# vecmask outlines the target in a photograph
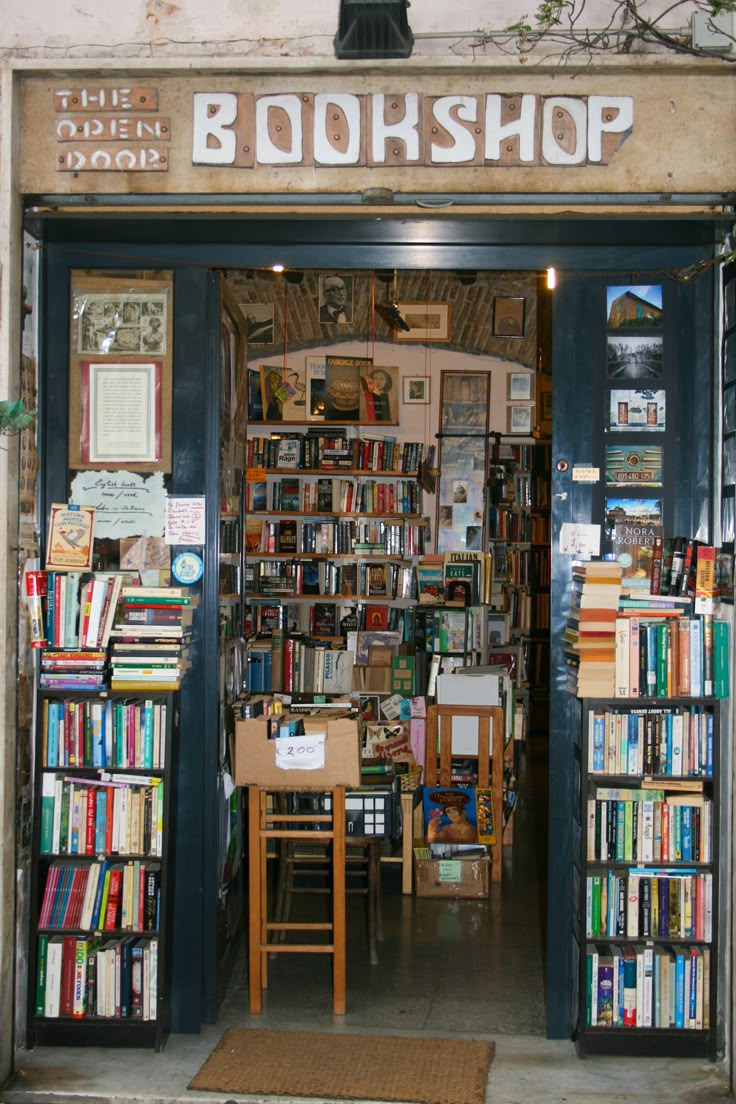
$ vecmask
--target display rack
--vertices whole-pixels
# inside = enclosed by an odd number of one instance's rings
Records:
[[[640,699],[582,699],[580,711],[581,753],[580,847],[576,865],[576,944],[579,948],[576,1048],[582,1054],[716,1057],[718,947],[718,851],[720,838],[718,704],[714,699],[671,698],[647,701]],[[682,768],[672,767],[672,754]]]

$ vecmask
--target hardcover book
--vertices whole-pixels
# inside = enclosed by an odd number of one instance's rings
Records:
[[[621,583],[622,589],[642,591],[649,593],[652,575],[655,547],[662,539],[663,532],[660,524],[652,523],[621,521],[614,525],[612,545],[614,554],[622,569]]]

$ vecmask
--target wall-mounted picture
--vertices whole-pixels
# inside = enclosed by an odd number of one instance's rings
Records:
[[[79,354],[146,353],[165,353],[167,349],[167,320],[168,296],[166,292],[129,292],[116,295],[112,290],[108,293],[88,294],[83,298],[77,330]]]
[[[662,446],[656,445],[644,446],[606,446],[605,482],[609,486],[661,486],[663,475]]]
[[[525,405],[511,405],[507,407],[507,428],[509,433],[516,433],[527,434],[531,433],[532,428],[534,404],[527,404]]]
[[[454,433],[463,434],[478,432],[488,433],[488,412],[490,392],[490,373],[475,372],[444,371],[441,374],[441,394],[440,398],[441,414],[440,427],[442,432],[448,434]]]
[[[643,380],[662,378],[663,370],[663,341],[661,336],[642,335],[638,336],[609,335],[607,339],[607,374],[610,379]]]
[[[633,429],[649,432],[660,432],[665,430],[665,391],[644,389],[640,390],[625,390],[611,389],[609,393],[609,402],[608,429],[614,431],[623,431]]]
[[[661,497],[635,497],[611,496],[605,498],[605,514],[606,536],[611,539],[616,524],[627,523],[632,525],[662,523],[663,501]]]
[[[248,303],[243,308],[246,318],[247,329],[246,336],[248,344],[257,345],[272,344],[274,340],[274,304]]]
[[[402,397],[403,404],[423,404],[425,405],[430,403],[430,376],[404,376],[402,383],[403,390]]]
[[[398,368],[375,365],[369,360],[360,370],[360,420],[366,422],[398,423],[398,407],[399,403],[398,386]]]
[[[450,338],[450,302],[400,302],[397,307],[408,328],[407,330],[396,328],[393,332],[393,341],[404,342],[448,342]]]
[[[353,276],[337,273],[321,273],[319,279],[319,320],[321,324],[351,324],[353,320]]]
[[[521,297],[495,297],[493,307],[493,337],[502,337],[520,338],[524,336],[525,322],[525,299]]]
[[[437,552],[481,550],[483,545],[484,492],[486,476],[487,450],[488,437],[484,434],[464,437],[450,435],[441,439],[439,467],[440,473],[437,500]]]
[[[514,401],[526,401],[532,399],[533,377],[531,373],[511,372],[508,377],[508,399]]]
[[[662,304],[662,285],[618,285],[607,288],[607,328],[612,329],[630,328],[653,329],[661,328],[663,319]]]

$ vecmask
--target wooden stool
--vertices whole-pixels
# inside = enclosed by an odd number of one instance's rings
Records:
[[[276,894],[275,919],[282,924],[289,921],[294,894],[330,893],[332,889],[332,861],[330,843],[306,845],[292,839],[281,841]],[[381,905],[380,862],[380,838],[360,836],[347,838],[345,864],[346,894],[362,894],[367,900],[367,931],[370,965],[378,965],[377,943],[383,940]],[[352,875],[361,880],[359,885],[350,885],[347,881]],[[285,926],[280,932],[282,939],[286,932]]]
[[[491,847],[491,881],[502,881],[502,868],[504,741],[504,713],[501,706],[480,706],[440,705],[435,704],[427,708],[425,755],[423,781],[426,786],[438,785],[451,786],[452,734],[452,717],[478,718],[478,755],[463,754],[460,758],[476,758],[478,762],[478,786],[491,788],[496,843]],[[439,752],[439,778],[437,766],[438,748]],[[492,742],[490,734],[492,725]]]
[[[267,988],[267,963],[269,953],[325,953],[333,956],[333,1012],[344,1015],[346,982],[345,961],[346,934],[345,929],[345,858],[346,851],[345,802],[345,786],[337,786],[330,789],[331,799],[329,812],[299,814],[268,811],[268,793],[301,792],[307,787],[275,787],[265,788],[252,784],[248,786],[249,870],[249,992],[250,1012],[256,1014],[262,1012],[262,991]],[[330,842],[332,865],[332,921],[324,923],[293,923],[286,921],[268,921],[267,863],[268,840]],[[269,939],[270,934],[290,931],[325,932],[332,940],[327,943],[282,943]]]

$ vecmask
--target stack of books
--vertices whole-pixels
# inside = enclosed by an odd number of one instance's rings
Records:
[[[122,588],[116,623],[110,634],[112,641],[110,660],[112,690],[179,690],[183,674],[190,665],[187,658],[191,631],[192,613],[199,603],[199,597],[191,595],[188,587],[149,587],[131,586]]]
[[[67,691],[98,691],[106,688],[107,670],[107,658],[105,649],[93,650],[54,649],[50,648],[41,652],[41,668],[39,678],[39,686],[44,689],[51,689]]]
[[[565,659],[568,671],[568,689],[579,697],[612,697],[614,693],[616,664],[616,622],[621,591],[622,566],[614,561],[587,561],[573,565],[573,572],[570,610],[563,636]]]

